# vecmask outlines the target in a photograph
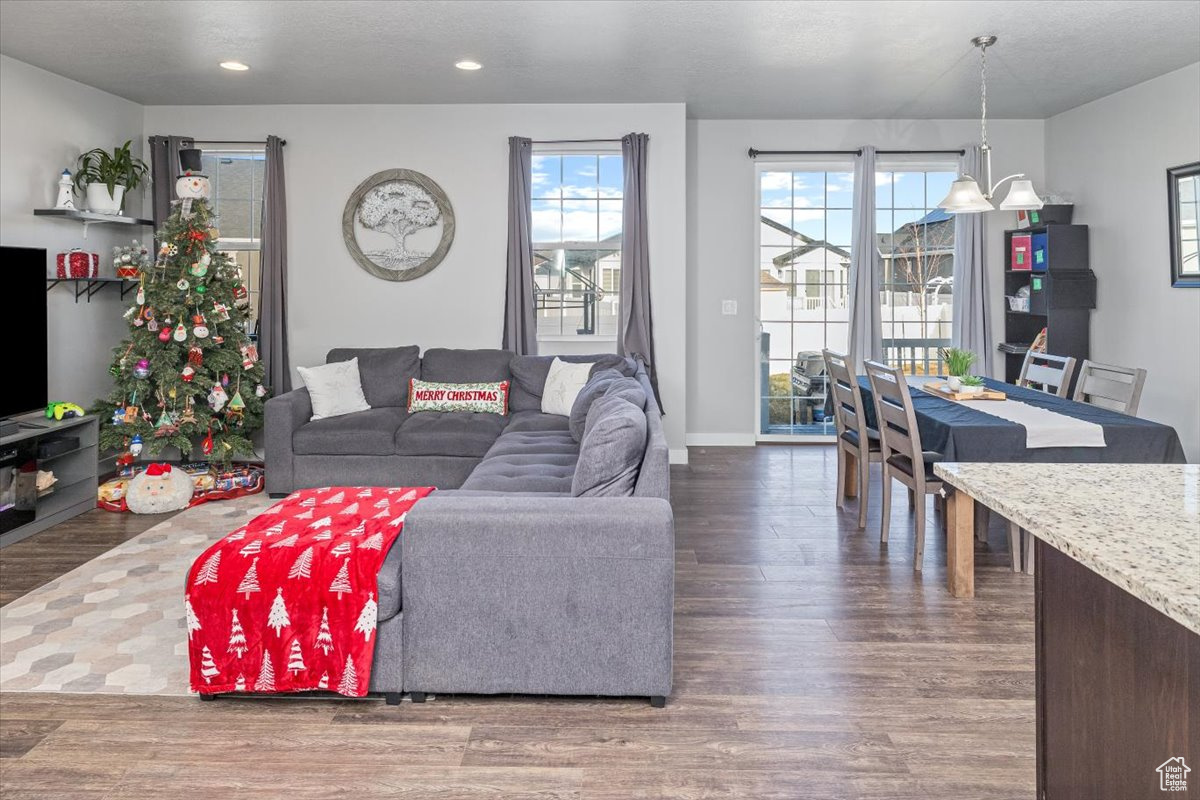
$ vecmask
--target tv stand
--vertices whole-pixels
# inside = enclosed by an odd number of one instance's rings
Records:
[[[92,415],[62,420],[45,419],[43,411],[8,419],[17,425],[15,433],[0,435],[0,453],[4,458],[0,469],[11,471],[14,466],[36,462],[37,469],[53,471],[58,480],[49,491],[34,500],[32,518],[22,524],[14,526],[4,520],[7,515],[20,512],[0,511],[0,549],[96,507],[99,468],[98,417]],[[39,444],[45,441],[68,437],[78,439],[78,446],[42,459],[37,457]],[[14,487],[14,491],[29,491],[24,485],[20,490]],[[30,517],[26,508],[25,517]]]

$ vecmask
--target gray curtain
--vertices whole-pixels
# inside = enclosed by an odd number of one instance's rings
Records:
[[[652,387],[661,411],[662,404],[658,386],[654,349],[650,281],[647,212],[647,156],[649,135],[631,132],[622,138],[624,180],[620,283],[618,348],[621,355],[639,359],[645,363]]]
[[[884,356],[882,341],[880,260],[875,227],[875,187],[876,155],[874,147],[864,146],[855,161],[851,241],[851,259],[849,273],[849,360],[857,374],[862,374],[864,360],[882,360]]]
[[[287,333],[287,221],[285,183],[283,157],[283,143],[278,136],[268,136],[266,143],[260,263],[259,351],[264,362],[265,376],[273,393],[278,395],[291,391],[291,381]]]
[[[960,213],[955,215],[952,308],[952,345],[976,353],[976,373],[990,378],[993,374],[994,348],[991,324],[991,305],[985,260],[986,248],[986,213]],[[961,159],[960,174],[980,178],[982,170],[982,153],[979,145],[968,145]]]
[[[535,355],[537,351],[531,222],[532,142],[529,138],[509,137],[508,225],[507,276],[502,347],[519,355]]]
[[[156,235],[169,215],[171,202],[175,199],[174,186],[180,173],[179,156],[180,150],[193,146],[193,137],[156,135],[149,137],[151,169],[152,217]]]

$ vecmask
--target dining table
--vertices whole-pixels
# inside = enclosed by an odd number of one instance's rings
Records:
[[[925,390],[926,383],[946,381],[945,376],[911,376],[907,377],[921,445],[929,460],[936,462],[1045,463],[1186,464],[1185,454],[1177,432],[1171,426],[1067,398],[985,377],[985,388],[1004,393],[1008,402],[1020,404],[1021,416],[1035,414],[1027,406],[1067,418],[1068,427],[1074,425],[1094,434],[1087,446],[1044,446],[1028,427],[1002,415],[998,406],[989,414],[989,405],[995,400],[952,400]],[[975,504],[970,495],[947,486],[946,507],[947,533],[947,586],[955,597],[974,596],[974,538],[983,538],[987,530],[988,508]],[[863,403],[863,417],[869,427],[877,428],[874,398],[868,378],[859,377]],[[857,485],[847,480],[846,496],[857,495]],[[847,469],[848,477],[856,474],[852,464]],[[1059,417],[1041,414],[1052,422]],[[1083,427],[1069,420],[1092,424]]]

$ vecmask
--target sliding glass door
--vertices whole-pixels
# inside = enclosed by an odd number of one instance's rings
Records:
[[[757,315],[760,325],[758,360],[759,439],[831,437],[835,429],[826,404],[827,390],[821,350],[826,347],[844,353],[848,342],[847,282],[850,260],[853,169],[849,161],[818,164],[759,164],[758,173],[759,218],[758,222]]]

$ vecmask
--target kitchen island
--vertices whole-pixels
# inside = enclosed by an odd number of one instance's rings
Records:
[[[1161,797],[1200,797],[1200,467],[1195,465],[939,463],[934,470],[961,497],[985,506],[1029,531],[1035,538],[1036,574],[1035,578],[1038,800],[1134,800]]]

